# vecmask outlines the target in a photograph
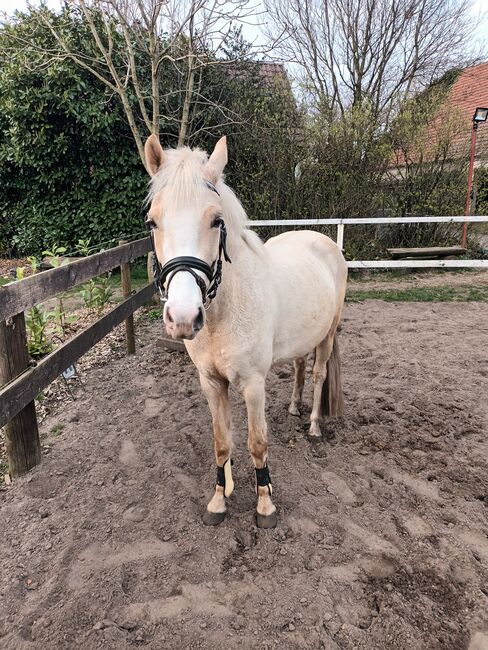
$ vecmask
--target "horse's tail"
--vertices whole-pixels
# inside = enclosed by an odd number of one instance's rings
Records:
[[[321,399],[321,410],[323,416],[336,417],[342,415],[344,406],[341,373],[339,346],[336,333],[334,337],[332,352],[327,362],[327,375],[322,388]]]

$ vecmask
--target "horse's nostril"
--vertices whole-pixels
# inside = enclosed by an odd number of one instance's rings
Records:
[[[169,321],[169,322],[173,323],[174,321],[174,320],[170,312],[170,310],[168,306],[166,310],[166,315]]]
[[[203,328],[204,324],[204,312],[202,308],[200,306],[197,317],[195,319],[193,324],[193,328],[194,332],[198,332],[199,331]]]

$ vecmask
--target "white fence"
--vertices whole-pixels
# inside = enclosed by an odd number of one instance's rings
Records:
[[[311,219],[265,220],[255,220],[247,222],[250,227],[273,226],[286,228],[292,226],[318,226],[333,225],[337,226],[337,234],[336,241],[338,246],[343,249],[345,225],[379,224],[438,223],[473,223],[488,222],[488,216],[428,216],[426,217],[411,217],[351,218]],[[440,267],[449,268],[488,268],[488,260],[421,260],[409,259],[407,260],[377,260],[351,261],[347,262],[349,268],[436,268]]]

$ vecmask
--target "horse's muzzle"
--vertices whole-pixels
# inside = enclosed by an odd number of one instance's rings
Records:
[[[200,330],[204,327],[205,321],[205,316],[203,306],[189,314],[180,314],[167,305],[164,314],[164,320],[167,331],[173,339],[181,339],[192,340]]]

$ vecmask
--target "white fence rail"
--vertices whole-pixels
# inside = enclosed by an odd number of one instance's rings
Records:
[[[264,220],[255,220],[247,222],[250,227],[269,226],[288,228],[292,226],[327,226],[335,225],[337,229],[336,243],[343,250],[345,225],[386,224],[433,223],[479,223],[488,222],[488,216],[461,216],[439,216],[412,217],[348,218],[314,219]],[[349,268],[477,268],[488,268],[488,260],[444,260],[440,259],[434,260],[409,259],[407,260],[375,260],[351,261],[347,262]]]

